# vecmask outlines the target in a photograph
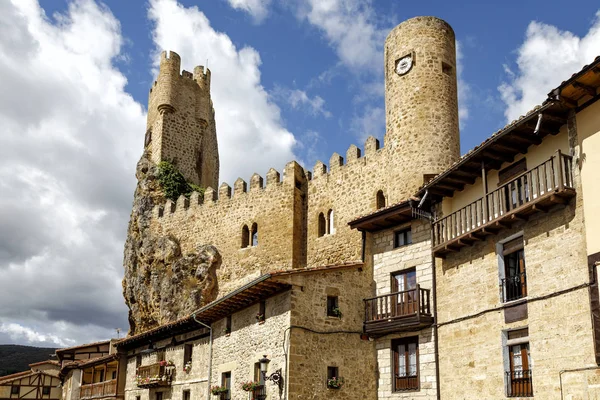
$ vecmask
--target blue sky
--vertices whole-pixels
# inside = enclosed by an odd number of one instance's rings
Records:
[[[248,180],[254,171],[264,176],[271,166],[281,171],[285,163],[295,158],[310,170],[317,160],[327,163],[334,152],[344,155],[351,143],[361,148],[368,134],[383,139],[385,123],[383,107],[383,42],[391,27],[416,15],[434,15],[447,20],[455,29],[459,50],[461,145],[463,153],[546,98],[548,92],[600,53],[600,6],[594,1],[579,1],[577,7],[549,1],[456,1],[402,2],[395,0],[158,0],[138,1],[106,0],[13,0],[0,2],[0,121],[3,134],[0,149],[0,273],[0,343],[64,346],[114,336],[116,327],[127,330],[126,309],[121,295],[122,253],[135,182],[134,167],[142,151],[148,90],[156,72],[157,55],[163,48],[179,52],[186,70],[207,62],[212,71],[212,88],[221,158],[221,180],[232,184],[238,176]]]

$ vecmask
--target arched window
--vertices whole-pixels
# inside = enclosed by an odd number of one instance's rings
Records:
[[[242,229],[241,248],[245,248],[248,247],[249,243],[249,230],[247,226],[248,225],[244,225]]]
[[[258,232],[257,223],[254,223],[253,222],[251,234],[252,232],[251,239],[251,246],[257,246],[258,244]]]
[[[376,208],[379,209],[384,208],[386,205],[385,197],[382,190],[380,190],[377,192],[376,199]]]
[[[320,237],[325,235],[326,233],[326,221],[323,213],[321,212],[318,217],[318,236]]]
[[[335,234],[334,219],[334,215],[333,210],[330,209],[327,214],[327,233],[330,234]]]

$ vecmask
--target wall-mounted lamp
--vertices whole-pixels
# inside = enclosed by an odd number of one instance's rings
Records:
[[[262,359],[259,360],[260,366],[260,370],[264,380],[266,381],[270,381],[274,384],[278,385],[279,389],[281,390],[283,386],[283,381],[282,370],[280,369],[274,372],[270,375],[267,375],[268,365],[270,361],[265,354]]]

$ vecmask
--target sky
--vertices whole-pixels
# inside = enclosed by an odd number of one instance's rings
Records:
[[[455,30],[458,50],[459,100],[462,153],[469,150],[497,130],[545,100],[549,91],[600,54],[600,7],[596,1],[580,0],[576,8],[557,1],[440,1],[414,2],[389,0],[109,0],[0,0],[0,259],[0,344],[12,343],[48,347],[61,347],[121,336],[127,331],[127,310],[122,295],[123,249],[135,185],[134,170],[143,148],[148,90],[157,72],[158,53],[170,49],[181,55],[183,68],[191,71],[195,65],[208,65],[212,72],[212,97],[215,109],[221,164],[221,180],[232,184],[239,176],[248,181],[254,171],[264,176],[271,166],[281,171],[288,161],[297,160],[310,171],[318,159],[326,163],[334,152],[344,154],[352,143],[362,148],[369,134],[383,140],[385,127],[383,69],[383,44],[389,30],[401,22],[417,15],[432,15],[445,19]]]

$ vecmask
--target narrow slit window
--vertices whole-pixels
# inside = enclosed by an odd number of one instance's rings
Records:
[[[188,362],[192,362],[193,356],[193,345],[191,344],[185,344],[184,347],[184,365],[188,363]]]
[[[332,316],[337,317],[339,314],[338,300],[338,296],[327,296],[327,316]]]
[[[258,230],[257,223],[253,223],[252,225],[251,238],[252,241],[251,246],[257,246],[258,244]]]
[[[330,234],[335,234],[334,219],[334,214],[333,210],[330,209],[328,212],[327,217],[327,233]]]
[[[376,199],[376,207],[377,209],[381,209],[385,207],[386,205],[385,197],[382,190],[380,190],[377,192]]]
[[[323,213],[320,213],[318,217],[318,236],[321,237],[325,235],[326,233],[326,224],[325,217]]]
[[[241,248],[245,248],[248,247],[249,243],[249,239],[250,235],[249,230],[247,225],[244,225],[242,229],[241,242]]]

